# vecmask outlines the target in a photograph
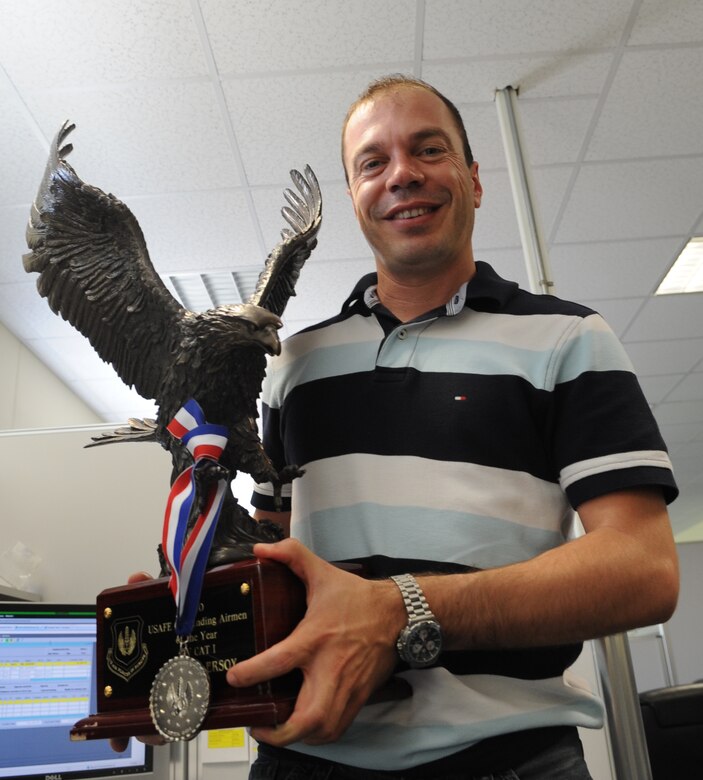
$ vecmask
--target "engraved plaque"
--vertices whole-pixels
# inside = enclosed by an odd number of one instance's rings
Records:
[[[231,666],[264,650],[287,636],[305,613],[305,590],[303,584],[284,566],[274,562],[252,559],[208,570],[205,576],[198,613],[188,643],[188,654],[206,668],[210,678],[211,703],[202,725],[204,729],[240,726],[276,725],[284,721],[292,711],[300,683],[300,675],[296,672],[250,688],[236,689],[227,684],[225,674]],[[174,629],[175,605],[166,578],[105,590],[97,597],[97,666],[98,712],[76,723],[71,733],[73,740],[156,734],[149,703],[151,687],[159,670],[179,652]]]

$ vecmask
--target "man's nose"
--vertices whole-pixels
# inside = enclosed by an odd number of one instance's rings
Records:
[[[405,154],[395,156],[390,162],[387,180],[387,188],[392,191],[402,188],[406,188],[423,184],[425,179],[420,163],[413,155]]]

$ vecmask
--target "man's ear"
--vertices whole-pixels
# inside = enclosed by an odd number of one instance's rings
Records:
[[[474,188],[474,208],[480,208],[483,192],[483,188],[480,180],[478,171],[479,167],[477,162],[474,161],[470,168],[470,175]]]

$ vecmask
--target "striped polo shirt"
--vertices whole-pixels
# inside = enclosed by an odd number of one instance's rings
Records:
[[[294,463],[305,470],[285,499],[292,512],[291,533],[327,561],[367,558],[384,561],[422,561],[489,569],[528,559],[565,542],[574,511],[582,502],[618,489],[657,485],[671,502],[677,491],[665,445],[622,346],[602,318],[589,308],[549,296],[532,294],[499,277],[488,264],[477,262],[477,272],[446,305],[402,324],[378,302],[373,273],[360,280],[339,315],[289,338],[269,366],[262,396],[264,446],[278,467]],[[339,742],[322,748],[294,747],[345,763],[378,768],[401,768],[433,760],[488,736],[543,725],[599,725],[600,712],[593,697],[562,679],[563,666],[546,664],[544,673],[518,659],[507,669],[445,667],[404,673],[419,698],[432,675],[432,694],[422,712],[407,704],[367,706]],[[271,486],[257,485],[252,504],[273,511]]]
[[[281,355],[271,361],[263,391],[264,446],[277,465],[296,464],[307,471],[293,486],[292,533],[324,558],[334,560],[376,555],[455,562],[484,569],[529,558],[564,541],[564,525],[581,502],[612,491],[635,486],[658,485],[671,501],[677,492],[664,443],[623,348],[603,319],[590,309],[549,296],[531,294],[498,277],[488,264],[478,262],[476,275],[445,306],[408,323],[399,323],[374,299],[374,274],[361,280],[338,316],[286,340]],[[257,485],[253,504],[272,511],[270,487]]]

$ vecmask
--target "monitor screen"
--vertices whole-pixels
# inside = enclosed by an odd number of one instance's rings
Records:
[[[80,605],[15,602],[0,604],[0,778],[53,778],[60,779],[109,777],[145,773],[152,770],[153,750],[133,738],[125,752],[115,753],[107,740],[71,741],[69,734],[74,722],[97,711],[95,674],[96,654],[96,622],[94,605]]]

